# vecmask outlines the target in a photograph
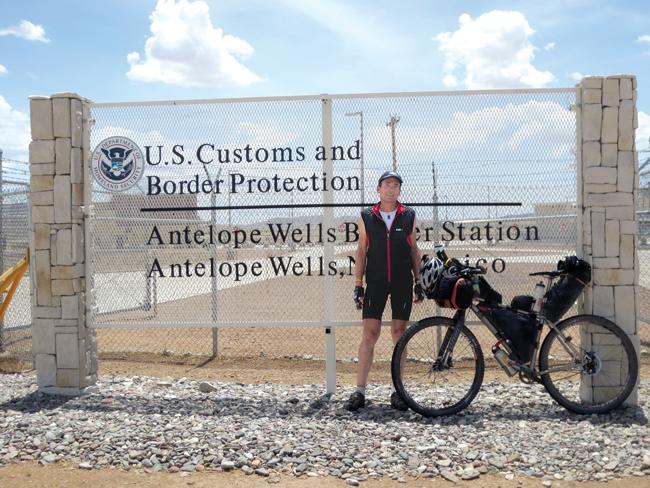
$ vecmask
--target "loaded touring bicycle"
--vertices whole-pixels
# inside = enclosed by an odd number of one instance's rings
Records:
[[[577,315],[561,320],[562,316],[571,308],[592,277],[589,263],[570,255],[558,263],[557,270],[530,273],[541,278],[532,295],[515,296],[509,306],[502,305],[502,296],[491,287],[484,277],[485,269],[464,265],[456,259],[448,257],[443,249],[437,249],[435,257],[422,259],[421,280],[427,297],[435,300],[440,306],[457,310],[452,318],[439,316],[426,318],[409,327],[394,348],[391,365],[393,385],[411,409],[425,416],[439,416],[455,414],[468,407],[480,390],[484,374],[484,353],[478,340],[465,322],[467,311],[471,310],[493,335],[496,341],[490,350],[496,361],[510,377],[517,375],[525,384],[542,383],[553,399],[570,411],[581,414],[602,414],[619,407],[631,393],[638,379],[638,360],[632,343],[624,331],[612,321],[596,315]]]

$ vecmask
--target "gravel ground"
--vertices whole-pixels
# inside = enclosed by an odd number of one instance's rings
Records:
[[[17,375],[0,375],[0,465],[29,460],[44,464],[62,462],[77,464],[82,470],[109,467],[155,471],[181,472],[239,470],[275,481],[279,475],[335,476],[354,486],[373,476],[405,479],[411,476],[456,479],[475,479],[489,472],[511,478],[522,475],[542,478],[546,484],[556,480],[607,480],[629,476],[650,476],[650,430],[647,423],[650,382],[642,382],[639,394],[641,407],[621,410],[609,415],[587,417],[570,414],[554,403],[540,386],[485,383],[475,402],[460,416],[427,420],[413,413],[393,411],[388,405],[389,387],[385,385],[368,386],[368,408],[352,414],[341,407],[351,390],[343,387],[334,397],[322,396],[324,385],[306,385],[207,383],[187,379],[169,380],[147,377],[104,377],[91,394],[77,398],[50,397],[36,392],[33,375]]]

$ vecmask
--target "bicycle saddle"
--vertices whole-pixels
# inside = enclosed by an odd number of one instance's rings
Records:
[[[559,276],[563,273],[559,271],[541,271],[543,272],[539,272],[529,273],[529,276],[542,276],[555,277]]]

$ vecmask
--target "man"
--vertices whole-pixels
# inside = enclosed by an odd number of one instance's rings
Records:
[[[363,309],[363,332],[358,354],[357,388],[346,403],[345,408],[353,411],[365,406],[365,387],[373,359],[374,347],[380,335],[382,315],[389,295],[391,299],[392,319],[391,335],[394,344],[398,341],[405,329],[410,317],[412,302],[418,303],[423,300],[424,294],[421,286],[418,282],[413,289],[413,276],[418,277],[420,265],[420,255],[416,242],[415,212],[398,201],[403,180],[397,172],[387,171],[381,175],[377,186],[380,202],[374,206],[363,210],[359,224],[359,238],[356,255],[354,300],[358,307]],[[391,405],[398,410],[407,410],[407,405],[394,389],[391,395]],[[365,273],[367,286],[365,292],[362,284]]]

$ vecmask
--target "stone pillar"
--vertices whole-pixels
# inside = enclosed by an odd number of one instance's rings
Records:
[[[582,229],[579,251],[592,265],[592,284],[587,289],[582,307],[584,313],[601,315],[615,322],[627,333],[638,351],[640,343],[638,334],[639,266],[636,250],[637,238],[637,222],[635,210],[639,182],[638,161],[634,137],[637,126],[636,91],[636,77],[629,75],[584,78],[578,86],[581,111],[578,129],[579,157],[578,199],[581,206],[578,229]],[[583,384],[582,392],[588,397],[607,396],[607,385]],[[636,389],[625,404],[638,405]],[[602,337],[592,337],[593,343],[605,344],[609,339]],[[612,361],[607,367],[621,369]]]
[[[85,184],[88,180],[84,162],[89,159],[89,101],[75,94],[63,93],[47,97],[32,97],[30,101],[32,141],[29,148],[31,207],[31,243],[30,256],[32,275],[32,348],[36,367],[39,390],[50,393],[77,395],[96,382],[97,366],[95,333],[86,325],[85,294],[85,261],[83,200]]]

